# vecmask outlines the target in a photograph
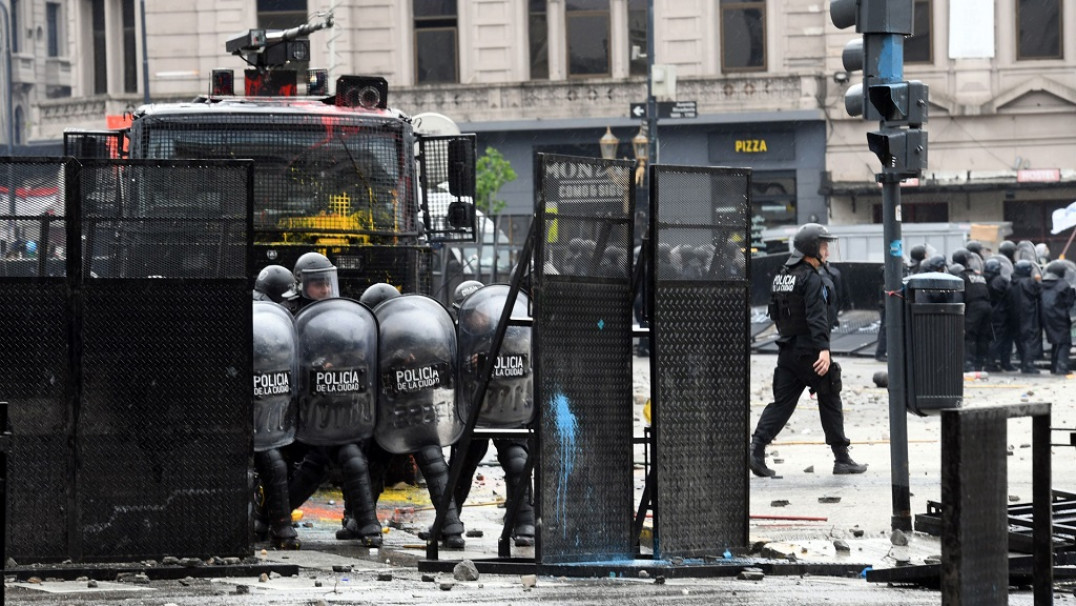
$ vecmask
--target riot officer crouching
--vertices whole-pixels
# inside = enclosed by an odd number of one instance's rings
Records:
[[[830,359],[830,331],[837,323],[838,304],[832,282],[824,267],[829,255],[828,244],[836,239],[825,226],[810,222],[799,229],[793,239],[794,249],[782,270],[772,281],[769,314],[777,325],[779,352],[773,383],[774,401],[766,406],[753,433],[749,450],[749,465],[752,472],[759,477],[771,477],[776,473],[765,465],[765,448],[784,427],[791,416],[804,389],[809,388],[817,394],[819,411],[826,440],[834,454],[833,474],[856,474],[865,472],[867,467],[852,460],[848,452],[849,441],[845,435],[840,394],[842,387],[840,367]]]

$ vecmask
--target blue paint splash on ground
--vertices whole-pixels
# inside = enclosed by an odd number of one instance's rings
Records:
[[[566,519],[568,498],[567,489],[574,470],[578,424],[575,416],[570,410],[571,402],[565,394],[558,392],[553,395],[550,405],[559,444],[558,449],[561,465],[560,480],[557,491],[557,503],[558,515],[561,520]],[[562,530],[562,538],[567,538],[567,524],[561,524]]]

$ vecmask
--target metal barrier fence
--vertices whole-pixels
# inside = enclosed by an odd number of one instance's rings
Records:
[[[654,557],[703,557],[746,546],[749,516],[747,457],[749,382],[749,325],[750,263],[742,251],[750,236],[749,169],[661,166],[651,166],[651,259],[654,286],[649,289],[653,351],[651,357],[653,427],[655,438],[652,489],[657,496],[654,520]]]
[[[539,193],[536,216],[540,226],[534,273],[533,306],[534,310],[535,402],[539,409],[539,457],[536,496],[537,514],[542,521],[535,553],[539,564],[632,558],[633,549],[631,512],[633,508],[631,339],[632,317],[630,278],[634,196],[630,162],[544,155],[539,157]]]
[[[8,400],[13,437],[9,457],[8,553],[18,561],[136,559],[176,555],[247,554],[250,546],[247,459],[250,450],[251,312],[248,271],[251,243],[252,163],[248,161],[133,162],[43,159],[0,161],[0,186],[6,186],[10,203],[1,207],[0,236],[5,249],[0,280],[0,398]]]

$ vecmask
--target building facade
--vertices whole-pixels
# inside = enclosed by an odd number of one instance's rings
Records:
[[[630,141],[642,124],[630,109],[647,97],[647,0],[195,0],[183,3],[136,0],[9,0],[15,44],[11,82],[16,144],[36,148],[60,140],[65,128],[105,128],[105,116],[121,114],[144,102],[189,98],[207,92],[212,69],[233,68],[240,83],[243,63],[224,51],[225,41],[252,27],[290,27],[332,12],[334,27],[311,35],[311,65],[329,69],[331,82],[339,74],[378,74],[390,82],[390,104],[410,114],[437,112],[453,118],[463,131],[478,133],[480,150],[492,145],[511,161],[519,178],[501,190],[509,214],[528,215],[533,207],[533,169],[538,153],[599,156],[599,141],[608,127],[620,141],[618,157],[633,157]],[[753,212],[767,228],[813,220],[834,223],[880,223],[879,161],[866,149],[866,134],[874,125],[846,115],[843,95],[861,76],[844,72],[840,51],[856,33],[833,27],[826,4],[805,0],[653,0],[655,93],[661,100],[695,104],[694,116],[659,119],[657,161],[667,164],[744,166],[753,169]],[[930,85],[929,167],[922,178],[902,188],[904,222],[1012,221],[1015,237],[1048,242],[1057,253],[1068,234],[1049,235],[1051,212],[1076,198],[1076,0],[1016,1],[914,0],[916,33],[905,42],[905,76]]]

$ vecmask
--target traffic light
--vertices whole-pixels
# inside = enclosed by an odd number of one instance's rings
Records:
[[[883,172],[891,173],[901,177],[916,177],[927,168],[927,133],[921,130],[913,129],[906,130],[895,128],[891,128],[867,133],[868,147],[882,162]]]
[[[883,172],[904,177],[918,176],[927,164],[927,134],[919,129],[928,120],[928,86],[918,81],[905,81],[903,75],[904,38],[913,33],[913,0],[832,0],[830,7],[831,20],[839,28],[854,27],[863,37],[849,41],[842,54],[842,62],[847,72],[863,71],[863,83],[850,86],[845,94],[845,106],[849,115],[880,122],[880,130],[868,133],[868,147],[881,160]]]

